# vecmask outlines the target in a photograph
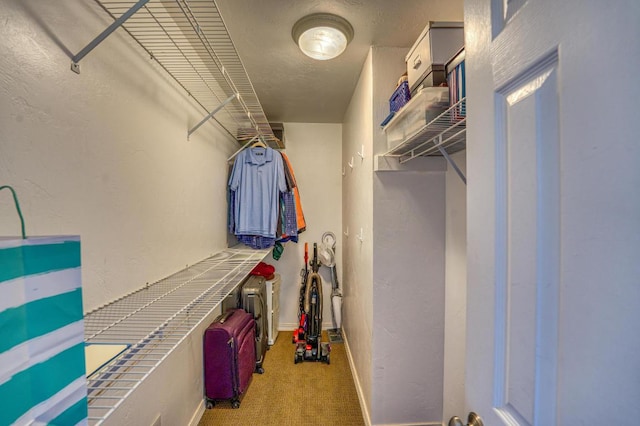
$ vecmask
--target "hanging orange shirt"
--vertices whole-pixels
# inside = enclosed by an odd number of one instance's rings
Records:
[[[304,217],[298,188],[295,182],[295,176],[290,162],[288,158],[285,154],[281,152],[283,158],[287,164],[292,176],[295,185],[293,189],[295,199],[296,203],[296,215],[297,219],[298,233],[303,232],[306,228],[306,223]]]

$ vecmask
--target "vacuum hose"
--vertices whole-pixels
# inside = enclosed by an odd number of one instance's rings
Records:
[[[339,289],[339,285],[336,267],[335,264],[334,265],[330,267],[330,269],[332,285],[333,290],[337,290]]]

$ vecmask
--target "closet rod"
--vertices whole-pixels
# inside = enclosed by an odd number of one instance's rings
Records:
[[[258,138],[259,138],[259,135],[255,135],[246,143],[239,149],[227,159],[227,161],[231,161],[233,159],[243,150]]]
[[[230,102],[234,99],[239,99],[239,94],[235,93],[220,104],[201,121],[195,127],[188,131],[188,134],[187,139],[189,140],[190,135],[194,132],[207,121],[213,117],[213,116]]]
[[[79,53],[72,57],[72,61],[71,70],[78,74],[80,73],[79,62],[90,52],[134,14],[150,0],[140,0],[126,12],[117,19],[92,41],[79,52]]]

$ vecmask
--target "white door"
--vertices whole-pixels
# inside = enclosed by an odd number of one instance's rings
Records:
[[[640,0],[465,0],[465,18],[468,108],[467,158],[468,198],[468,295],[466,397],[468,409],[480,415],[487,426],[516,425],[609,425],[636,424],[640,414]]]

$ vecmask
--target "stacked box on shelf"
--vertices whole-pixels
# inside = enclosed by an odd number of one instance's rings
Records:
[[[416,93],[422,87],[438,86],[446,82],[445,64],[464,44],[464,31],[462,22],[429,22],[410,50],[405,59],[407,70],[409,88],[412,94]]]
[[[411,99],[411,95],[409,89],[408,81],[404,79],[398,86],[395,90],[390,99],[390,113],[396,113]]]
[[[388,122],[384,128],[387,138],[387,144],[389,149],[393,149],[418,132],[422,128],[437,117],[442,113],[447,110],[449,104],[447,87],[426,87],[421,90]]]
[[[381,124],[382,127],[386,126],[397,113],[409,102],[411,98],[411,94],[409,88],[408,82],[405,78],[397,86],[389,100],[390,110],[389,114]]]

